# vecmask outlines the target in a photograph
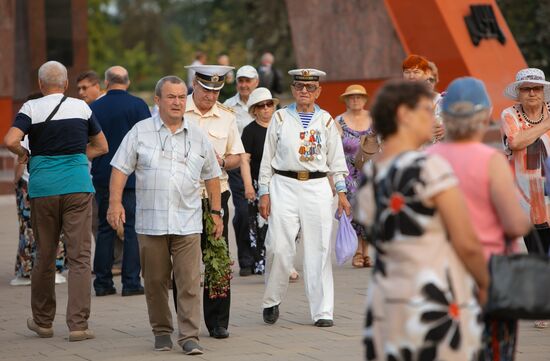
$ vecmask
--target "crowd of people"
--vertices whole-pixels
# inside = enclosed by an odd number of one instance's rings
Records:
[[[546,190],[546,162],[550,145],[550,84],[539,69],[523,69],[503,92],[517,103],[503,111],[501,123],[504,153],[481,142],[492,118],[492,104],[482,81],[468,76],[454,80],[442,94],[435,91],[439,78],[437,66],[421,55],[410,55],[402,62],[402,78],[385,82],[367,111],[368,92],[360,84],[349,85],[340,96],[347,110],[334,118],[316,104],[325,72],[312,68],[290,70],[292,103],[282,108],[276,95],[282,92],[282,74],[273,67],[273,54],[265,53],[258,68],[246,64],[234,71],[226,54],[220,54],[217,65],[206,64],[205,53],[198,53],[190,66],[187,82],[172,74],[159,79],[154,90],[154,108],[129,93],[130,75],[122,66],[113,66],[105,71],[103,92],[96,72],[88,71],[77,78],[78,100],[64,95],[69,86],[66,66],[53,60],[42,65],[37,76],[41,94],[31,98],[22,106],[5,138],[5,145],[19,158],[15,176],[20,233],[14,285],[30,285],[32,314],[26,325],[41,337],[52,337],[55,308],[55,284],[63,281],[58,271],[68,268],[67,322],[70,342],[95,338],[88,326],[92,287],[97,297],[117,294],[113,279],[117,259],[121,259],[121,296],[145,295],[156,351],[171,351],[173,327],[168,294],[172,287],[178,326],[177,343],[186,355],[203,354],[199,341],[201,292],[201,264],[211,237],[229,242],[229,198],[234,206],[233,224],[240,277],[264,275],[265,288],[261,305],[265,324],[277,323],[289,283],[300,278],[294,267],[298,240],[303,245],[303,279],[313,326],[334,327],[334,286],[331,261],[333,213],[349,215],[359,243],[350,262],[354,268],[372,268],[367,295],[365,338],[366,360],[514,360],[518,320],[502,320],[483,315],[490,279],[488,264],[490,256],[517,252],[517,239],[523,237],[529,252],[537,252],[539,237],[547,254],[550,246],[550,215]],[[203,318],[211,338],[229,338],[231,291],[228,274],[227,286],[219,296],[202,287]],[[234,83],[234,91],[222,104],[220,97],[226,84]],[[547,320],[539,320],[535,327],[547,327]],[[92,238],[96,245],[92,272]]]

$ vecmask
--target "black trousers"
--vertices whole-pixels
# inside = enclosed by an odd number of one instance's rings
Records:
[[[540,239],[544,253],[547,255],[549,251],[550,245],[550,228],[543,228],[539,229],[534,229],[528,234],[524,238],[524,242],[529,253],[539,253],[539,248],[538,244],[536,237],[533,232],[537,233]]]
[[[203,288],[203,310],[205,323],[209,331],[211,331],[216,327],[220,326],[228,329],[230,312],[230,301],[231,293],[229,288],[226,298],[222,298],[210,299],[208,293],[209,293],[208,289]],[[223,236],[228,245],[228,224],[229,216],[228,201],[230,197],[230,191],[226,191],[221,194],[221,204],[224,211],[223,222],[224,227],[223,232]],[[205,248],[207,239],[205,223],[203,219],[203,232],[201,235],[201,249]],[[172,283],[173,289],[173,299],[177,301],[177,290],[174,279]],[[176,311],[177,313],[177,307],[176,302],[174,302]]]
[[[248,208],[248,202],[244,196],[244,186],[240,171],[240,167],[227,172],[229,177],[229,186],[231,190],[232,199],[234,207],[234,215],[232,222],[234,228],[237,248],[239,268],[241,269],[254,267],[254,261],[255,261],[252,253],[249,229]]]

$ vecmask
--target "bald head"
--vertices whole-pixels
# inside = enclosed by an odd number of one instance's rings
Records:
[[[106,70],[105,75],[105,85],[107,89],[121,89],[125,90],[129,87],[130,83],[128,72],[126,69],[120,66],[112,66]]]
[[[67,71],[66,67],[62,64],[56,61],[48,61],[41,66],[38,71],[39,86],[43,92],[59,91],[63,92],[67,86]]]

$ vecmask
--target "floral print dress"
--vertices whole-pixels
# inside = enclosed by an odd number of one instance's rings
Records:
[[[375,132],[372,127],[364,131],[357,131],[348,127],[341,115],[336,119],[342,130],[342,141],[346,163],[349,172],[345,179],[347,191],[346,195],[349,201],[352,202],[354,198],[362,177],[362,172],[355,167],[355,158],[360,146],[360,138],[364,135],[371,135]],[[353,221],[351,223],[356,232],[357,236],[365,240],[367,239],[367,233],[364,227]]]
[[[437,155],[430,156],[418,151],[410,151],[400,155],[393,160],[376,166],[374,190],[376,207],[374,218],[376,258],[371,284],[368,290],[365,338],[366,360],[412,360],[417,361],[446,360],[477,360],[480,351],[482,326],[481,311],[474,294],[475,284],[454,251],[447,237],[442,220],[431,200],[435,195],[457,185],[457,180],[447,162]],[[367,179],[373,179],[372,174],[367,174]],[[372,187],[372,182],[367,182],[367,187]]]

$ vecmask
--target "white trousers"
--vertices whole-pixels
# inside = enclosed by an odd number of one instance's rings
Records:
[[[266,308],[280,304],[286,294],[289,282],[289,277],[296,252],[296,240],[297,234],[301,229],[304,249],[303,272],[306,295],[309,301],[311,316],[314,322],[320,319],[333,319],[334,295],[334,289],[331,260],[332,208],[333,198],[331,188],[327,178],[322,178],[302,181],[275,174],[270,182],[270,190],[271,212],[268,220],[269,226],[266,241],[266,272],[265,279],[266,285],[262,307]]]

